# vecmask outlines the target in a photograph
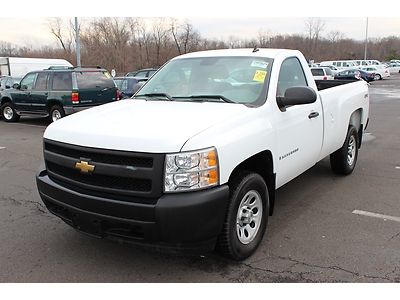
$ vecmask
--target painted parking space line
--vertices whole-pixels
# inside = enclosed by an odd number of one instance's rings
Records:
[[[400,217],[391,216],[382,214],[365,211],[359,210],[355,210],[351,213],[356,214],[370,217],[379,218],[385,220],[389,220],[397,222],[400,222]]]
[[[4,147],[0,146],[0,150],[6,149],[6,147]]]

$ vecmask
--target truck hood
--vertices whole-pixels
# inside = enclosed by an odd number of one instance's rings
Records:
[[[69,116],[61,119],[48,126],[44,134],[44,138],[65,143],[96,148],[142,152],[162,153],[179,152],[188,139],[220,122],[228,119],[249,109],[245,105],[209,102],[198,102],[194,103],[186,102],[131,100],[129,99],[98,106]],[[205,148],[213,145],[204,145]]]

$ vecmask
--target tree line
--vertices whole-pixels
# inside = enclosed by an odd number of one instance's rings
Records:
[[[181,21],[171,18],[95,18],[80,24],[81,57],[82,65],[91,66],[101,66],[109,70],[114,69],[120,74],[143,68],[158,67],[177,55],[195,51],[216,49],[253,47],[298,49],[310,60],[319,61],[341,59],[363,59],[365,42],[348,38],[341,32],[337,31],[325,32],[325,22],[319,18],[309,18],[304,25],[304,34],[273,34],[269,31],[255,29],[254,37],[245,39],[232,36],[226,39],[211,39],[202,37],[200,32],[188,21]],[[49,33],[57,40],[58,47],[45,46],[39,47],[23,47],[0,41],[0,56],[40,57],[45,58],[63,58],[76,65],[75,40],[75,27],[71,21],[67,22],[59,18],[50,18],[48,22]],[[400,59],[400,37],[390,36],[389,37],[367,40],[367,58],[381,60]]]

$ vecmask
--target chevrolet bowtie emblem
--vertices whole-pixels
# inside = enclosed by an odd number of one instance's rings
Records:
[[[92,173],[94,171],[95,167],[94,165],[90,165],[88,162],[84,161],[80,160],[82,161],[76,163],[75,166],[75,168],[80,170],[82,174],[83,173],[87,173],[85,174]]]

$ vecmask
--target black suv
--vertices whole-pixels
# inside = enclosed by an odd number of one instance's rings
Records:
[[[1,114],[6,122],[14,122],[18,121],[21,115],[41,116],[45,117],[49,116],[51,121],[55,121],[66,115],[91,107],[113,101],[118,100],[118,93],[117,88],[113,80],[108,71],[99,67],[95,68],[85,68],[75,67],[58,68],[54,67],[41,71],[36,71],[26,74],[19,84],[14,84],[12,89],[3,90],[0,93]]]

